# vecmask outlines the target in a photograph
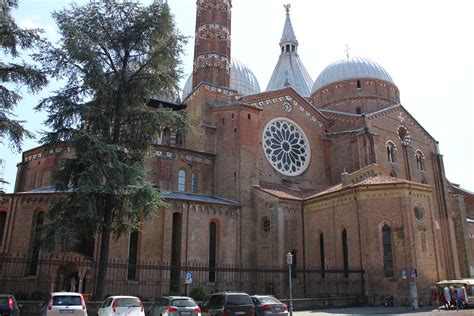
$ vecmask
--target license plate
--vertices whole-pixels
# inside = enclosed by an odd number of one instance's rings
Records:
[[[245,314],[245,312],[237,312],[234,314],[239,315]]]
[[[180,316],[187,316],[191,315],[191,312],[180,312]]]
[[[60,314],[67,314],[74,313],[74,310],[70,309],[61,309],[60,312]]]

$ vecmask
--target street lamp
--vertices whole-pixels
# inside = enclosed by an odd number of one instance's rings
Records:
[[[293,316],[293,311],[292,292],[292,283],[291,279],[292,279],[291,273],[291,269],[293,258],[293,254],[290,252],[288,252],[286,256],[286,261],[288,265],[289,273],[289,308],[290,316]]]

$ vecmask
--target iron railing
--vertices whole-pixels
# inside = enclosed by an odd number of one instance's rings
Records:
[[[143,261],[133,264],[119,260],[110,260],[107,266],[107,278],[105,288],[105,295],[119,294],[139,296],[144,299],[152,299],[172,292],[179,294],[185,293],[185,272],[192,272],[192,282],[188,291],[198,290],[205,293],[211,293],[219,291],[242,291],[251,294],[271,294],[281,298],[288,298],[288,266],[259,267],[236,265],[208,265],[199,263],[185,262],[180,265],[171,265],[165,262],[151,262]],[[45,255],[38,258],[7,254],[0,254],[0,293],[14,293],[21,299],[44,299],[49,292],[65,290],[79,291],[93,297],[98,267],[98,263],[78,255],[62,256]],[[292,270],[293,298],[314,298],[323,297],[364,296],[364,271],[360,269],[324,269],[307,267]]]

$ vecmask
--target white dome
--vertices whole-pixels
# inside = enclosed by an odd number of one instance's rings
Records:
[[[256,77],[250,69],[245,65],[236,59],[232,58],[231,60],[230,77],[230,87],[228,88],[235,90],[240,94],[244,96],[253,94],[260,93],[260,87]],[[183,101],[192,91],[192,73],[188,78],[183,89],[182,96]]]
[[[365,78],[382,80],[394,83],[391,77],[385,69],[376,63],[368,59],[359,57],[352,57],[350,58],[336,61],[325,68],[318,77],[313,85],[312,92],[316,91],[323,87],[336,82],[352,79],[361,79]]]

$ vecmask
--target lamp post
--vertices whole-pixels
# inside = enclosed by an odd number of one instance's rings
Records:
[[[291,269],[293,258],[293,254],[290,252],[288,252],[286,256],[286,261],[288,265],[289,275],[289,310],[290,316],[293,316],[293,311],[292,292],[292,282]]]

